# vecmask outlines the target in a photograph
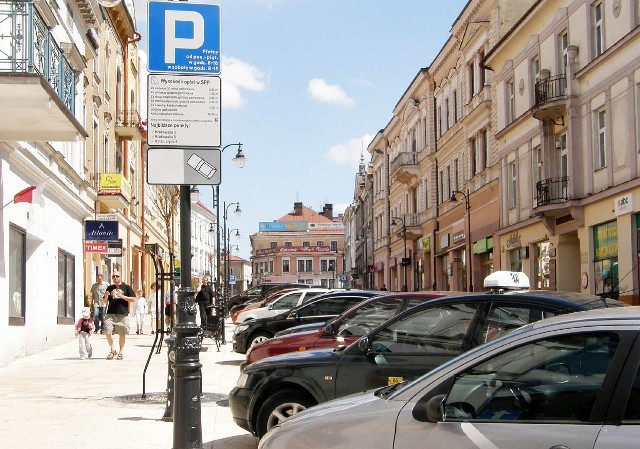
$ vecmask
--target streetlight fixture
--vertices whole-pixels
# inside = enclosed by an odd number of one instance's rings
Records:
[[[231,245],[230,243],[231,235],[235,230],[235,234],[236,239],[241,239],[240,230],[237,228],[227,230],[226,236],[225,247],[225,258],[224,277],[225,288],[224,295],[225,307],[227,302],[229,294],[230,284],[230,259]],[[238,210],[239,206],[235,209]]]
[[[402,260],[403,269],[404,275],[404,284],[402,290],[407,291],[408,290],[407,271],[407,266],[410,263],[407,257],[406,234],[406,227],[404,218],[398,217],[392,217],[392,221],[391,226],[397,226],[396,220],[400,220],[402,223],[403,236],[404,246],[404,256]]]
[[[469,281],[467,287],[467,291],[473,291],[473,275],[471,239],[470,207],[470,193],[468,189],[466,189],[466,193],[458,190],[453,190],[450,200],[450,203],[455,204],[459,203],[456,197],[457,194],[463,195],[465,202],[465,206],[467,218],[467,231],[465,236],[467,249],[467,265],[469,273],[468,278]]]

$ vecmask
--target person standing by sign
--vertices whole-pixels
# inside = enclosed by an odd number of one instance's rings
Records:
[[[207,276],[204,276],[201,284],[198,288],[195,300],[199,307],[200,316],[201,322],[201,326],[204,327],[207,323],[207,317],[213,305],[214,301],[214,293],[213,289],[209,283],[208,284],[209,280]]]
[[[129,302],[135,302],[136,298],[133,289],[122,281],[120,272],[114,271],[112,276],[113,284],[108,286],[105,293],[104,300],[107,305],[105,324],[105,330],[107,341],[110,347],[110,352],[106,359],[112,360],[115,356],[118,360],[122,360],[126,336],[129,332]],[[119,335],[119,352],[116,352],[113,345],[113,333]]]
[[[104,333],[104,314],[105,310],[104,299],[105,293],[109,283],[103,279],[103,273],[98,273],[96,277],[96,281],[91,288],[91,302],[90,306],[94,312],[94,317],[93,315],[95,331],[96,332]]]

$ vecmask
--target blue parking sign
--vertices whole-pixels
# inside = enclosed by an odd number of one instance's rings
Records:
[[[199,74],[220,74],[220,6],[209,4],[182,2],[150,1],[148,6],[149,72],[161,72]]]

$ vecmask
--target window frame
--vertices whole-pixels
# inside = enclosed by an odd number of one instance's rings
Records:
[[[72,254],[58,247],[58,296],[57,319],[57,324],[73,324],[75,321],[75,256]],[[71,291],[68,290],[71,286]]]
[[[9,227],[9,246],[10,250],[8,262],[8,284],[9,292],[14,289],[11,287],[14,286],[20,291],[14,291],[8,301],[8,324],[11,326],[20,325],[24,325],[26,321],[26,294],[27,290],[26,285],[26,253],[27,249],[26,242],[26,230],[10,222]],[[11,314],[11,306],[18,308],[13,302],[13,298],[16,294],[20,294],[19,301],[19,309],[16,314]],[[20,266],[14,267],[14,262],[18,262]],[[18,244],[19,248],[14,248],[14,243]],[[18,268],[18,272],[14,274],[14,268]],[[13,240],[18,238],[18,242]],[[21,252],[16,253],[16,249]]]
[[[508,125],[515,121],[515,83],[514,79],[511,79],[506,82],[506,90],[505,94],[506,104],[506,121]]]
[[[600,56],[604,52],[605,48],[604,11],[604,6],[602,1],[598,1],[591,4],[592,16],[593,47],[593,57],[596,58]]]
[[[508,171],[507,175],[508,177],[508,205],[509,209],[517,208],[517,170],[516,161],[508,163],[507,169]]]
[[[594,166],[596,170],[604,169],[607,165],[607,116],[605,107],[594,112],[595,128],[595,143]]]

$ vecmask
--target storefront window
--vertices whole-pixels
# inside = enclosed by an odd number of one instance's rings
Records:
[[[617,298],[619,293],[618,258],[617,223],[614,221],[593,227],[594,251],[594,263],[595,293],[608,296],[608,297]]]
[[[510,270],[516,272],[521,272],[523,265],[522,267],[521,249],[519,248],[514,250],[510,251]]]
[[[535,289],[550,289],[550,258],[549,251],[551,246],[550,242],[546,241],[535,244],[535,258],[536,256],[535,265]]]
[[[487,252],[479,255],[480,261],[481,279],[483,280],[494,271],[493,258],[493,252]]]

